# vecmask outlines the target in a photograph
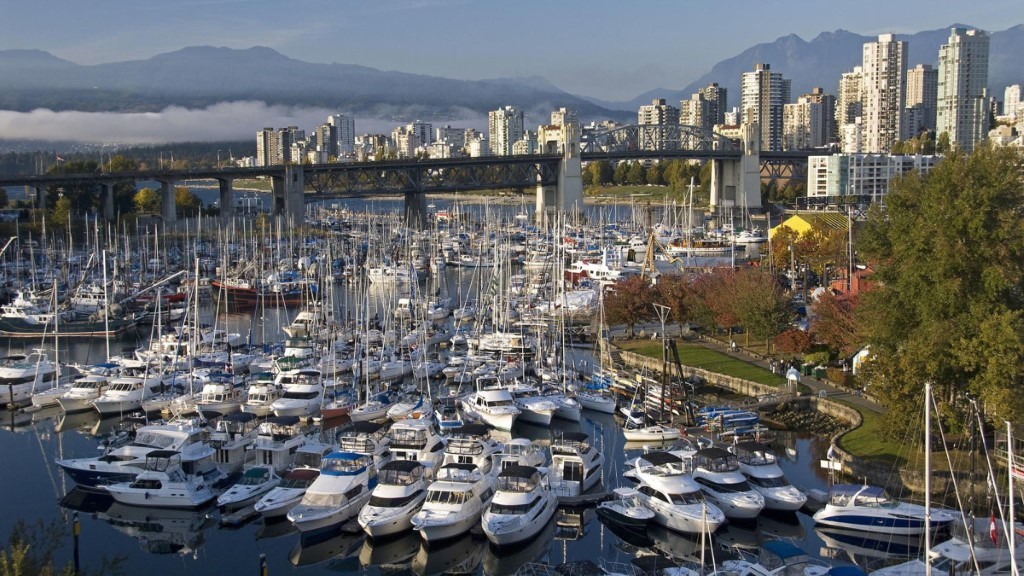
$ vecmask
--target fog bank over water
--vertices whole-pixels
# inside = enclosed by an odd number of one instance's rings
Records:
[[[269,105],[259,101],[236,101],[219,103],[202,109],[191,109],[175,106],[168,107],[158,112],[123,113],[109,112],[57,111],[45,109],[22,112],[0,110],[0,138],[12,140],[20,139],[66,141],[101,144],[137,145],[192,141],[219,141],[255,138],[256,132],[265,127],[297,126],[310,136],[315,127],[326,122],[328,116],[345,111],[320,108],[306,108],[278,105]],[[378,133],[390,134],[395,127],[409,121],[372,118],[356,118],[355,127],[357,134]],[[459,127],[486,129],[486,119],[467,111],[465,118],[439,119],[423,119],[438,127],[447,124]]]

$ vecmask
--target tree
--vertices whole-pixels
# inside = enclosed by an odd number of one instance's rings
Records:
[[[202,201],[186,187],[180,186],[174,188],[176,210],[179,216],[188,217],[198,215],[202,207]]]
[[[581,177],[583,186],[594,186],[594,175],[592,170],[590,170],[588,165],[588,169],[582,171]]]
[[[827,346],[832,353],[847,356],[851,355],[859,349],[861,341],[857,329],[855,321],[855,309],[860,297],[856,294],[835,295],[827,290],[811,304],[811,319],[809,330],[814,342]]]
[[[607,288],[603,297],[604,304],[605,318],[609,325],[626,325],[628,329],[628,334],[631,338],[634,333],[634,328],[637,323],[652,320],[654,316],[654,311],[651,304],[654,300],[654,290],[647,279],[635,275],[619,281]]]
[[[695,278],[690,287],[690,308],[692,318],[707,329],[725,328],[731,330],[740,323],[732,302],[732,286],[736,271],[728,268],[719,268]]]
[[[783,330],[789,323],[791,315],[788,309],[789,297],[764,269],[755,267],[747,267],[734,271],[731,277],[731,303],[739,323],[745,330],[749,342],[749,337],[762,341],[770,348],[771,339]]]
[[[938,137],[935,146],[935,153],[939,154],[943,154],[948,153],[951,147],[950,138],[948,132],[943,131]]]
[[[632,163],[627,173],[627,183],[633,185],[643,185],[646,181],[646,170],[642,163],[638,161]]]
[[[965,407],[964,392],[977,399],[987,414],[998,420],[1019,420],[1024,414],[1024,374],[1018,368],[1024,364],[1024,263],[1024,169],[1018,151],[981,145],[970,156],[954,149],[925,178],[913,173],[893,181],[886,199],[886,211],[871,210],[858,246],[874,265],[875,288],[861,295],[856,317],[874,357],[864,365],[865,375],[886,407],[889,431],[900,431],[904,414],[919,409],[924,381],[932,381],[949,414]]]
[[[613,175],[613,182],[617,185],[623,185],[627,183],[628,174],[630,167],[628,161],[619,161],[616,166]]]
[[[73,204],[70,198],[66,196],[61,196],[54,205],[50,215],[50,225],[64,229],[72,221],[73,209]]]
[[[683,325],[690,320],[690,304],[692,300],[689,277],[679,274],[660,276],[656,288],[659,303],[671,307],[671,319],[677,323],[680,335],[682,335]]]
[[[599,160],[601,161],[591,162],[588,166],[588,171],[591,171],[593,175],[593,181],[595,185],[606,185],[611,183],[614,181],[615,171],[607,160]]]
[[[646,183],[652,185],[659,186],[663,184],[662,167],[658,164],[654,164],[648,168],[646,176]]]
[[[773,342],[777,351],[786,354],[801,355],[807,352],[812,348],[813,342],[811,336],[805,331],[795,327],[784,330],[773,338]]]
[[[146,187],[138,191],[135,195],[133,199],[135,206],[135,211],[144,214],[160,214],[161,210],[161,198],[160,193],[153,189]]]

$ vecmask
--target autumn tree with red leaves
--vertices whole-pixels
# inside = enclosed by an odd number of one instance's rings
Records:
[[[655,316],[654,308],[650,305],[655,301],[655,291],[647,279],[637,276],[634,276],[620,280],[607,288],[603,296],[605,317],[609,325],[623,324],[627,326],[630,338],[634,335],[634,328],[637,323],[653,320]]]

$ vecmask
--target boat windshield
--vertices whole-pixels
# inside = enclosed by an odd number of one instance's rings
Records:
[[[350,475],[361,471],[368,463],[368,458],[363,457],[354,459],[336,458],[325,458],[322,463],[321,472],[333,475]]]
[[[176,443],[176,439],[170,436],[146,431],[138,431],[132,444],[138,446],[145,446],[163,449],[173,448]]]
[[[749,483],[756,486],[764,488],[777,488],[789,486],[788,480],[783,476],[778,477],[770,478],[764,478],[752,477],[748,478]]]
[[[426,499],[427,503],[438,504],[452,504],[461,505],[470,501],[471,497],[471,492],[467,491],[433,490],[429,490]]]
[[[538,483],[536,476],[527,477],[511,476],[501,476],[496,480],[495,489],[500,491],[525,493],[531,491]]]
[[[254,468],[245,472],[242,478],[239,480],[238,485],[249,486],[260,485],[268,481],[270,475],[268,469],[264,468]]]

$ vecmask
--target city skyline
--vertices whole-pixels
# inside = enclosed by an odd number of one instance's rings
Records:
[[[57,0],[45,3],[17,3],[8,7],[7,16],[0,25],[0,49],[40,49],[81,65],[140,59],[194,45],[237,47],[268,46],[289,57],[310,62],[358,64],[374,68],[469,80],[494,78],[540,76],[570,93],[612,101],[629,100],[649,90],[681,88],[709,70],[717,61],[734,56],[747,47],[793,34],[809,41],[821,33],[843,29],[863,35],[916,32],[962,24],[992,32],[1024,23],[1024,6],[1008,0],[997,0],[965,8],[960,1],[865,2],[855,11],[828,11],[807,0],[777,4],[746,1],[728,5],[658,2],[624,3],[602,0],[586,3],[544,3],[532,0],[514,3],[477,3],[466,0],[405,0],[389,3],[345,3],[311,0],[299,6],[265,0],[187,0],[176,2],[114,0],[96,5]]]

